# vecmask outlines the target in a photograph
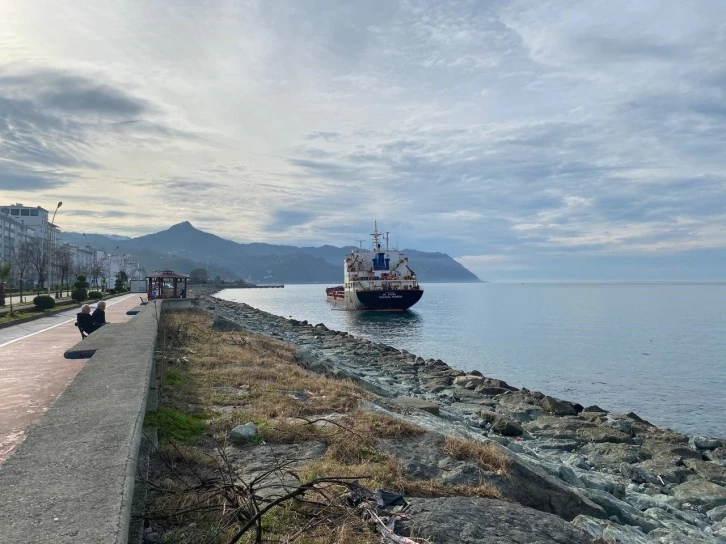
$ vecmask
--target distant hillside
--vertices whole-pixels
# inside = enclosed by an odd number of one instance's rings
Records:
[[[77,233],[64,233],[63,237],[68,242],[82,244],[87,240],[92,246],[110,251],[119,246],[118,251],[136,255],[147,270],[168,268],[184,274],[197,267],[206,268],[211,276],[219,275],[227,279],[242,279],[264,283],[339,283],[342,278],[342,262],[352,247],[339,248],[327,245],[316,248],[258,243],[240,244],[197,229],[188,222],[183,222],[160,232],[125,240],[94,234],[81,235]],[[412,250],[404,250],[422,282],[478,282],[478,278],[459,263],[444,253],[429,253]]]

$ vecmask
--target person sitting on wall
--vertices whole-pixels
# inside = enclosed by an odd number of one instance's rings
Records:
[[[103,301],[99,301],[96,308],[92,314],[93,324],[96,330],[106,324],[105,311],[106,303]]]
[[[90,334],[96,330],[96,328],[94,325],[94,320],[91,314],[91,310],[90,306],[86,304],[81,307],[81,312],[77,314],[77,320],[78,326],[85,334]]]
[[[185,289],[182,289],[179,295],[179,298],[186,298],[186,293]]]

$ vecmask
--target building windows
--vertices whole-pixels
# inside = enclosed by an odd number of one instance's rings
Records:
[[[37,209],[34,209],[30,210],[30,216],[39,216],[39,210]]]
[[[10,211],[9,208],[0,208],[0,213],[7,215],[8,215]]]
[[[18,209],[11,209],[10,212],[11,212],[11,216],[19,216],[20,214],[20,210]]]
[[[26,209],[21,209],[21,216],[29,216],[30,214],[30,210]]]

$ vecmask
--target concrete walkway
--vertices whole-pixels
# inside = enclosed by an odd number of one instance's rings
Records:
[[[86,363],[85,359],[68,360],[64,358],[64,352],[80,340],[80,334],[74,324],[78,308],[0,330],[0,465],[11,454],[24,439],[29,429],[65,389]],[[106,318],[109,323],[127,322],[130,317],[125,312],[137,306],[139,302],[138,294],[134,293],[107,301]]]

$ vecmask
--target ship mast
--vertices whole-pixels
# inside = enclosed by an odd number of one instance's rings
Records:
[[[381,248],[380,242],[379,239],[382,235],[383,234],[379,232],[377,228],[377,220],[375,223],[375,227],[374,232],[370,234],[373,237],[374,241],[373,246],[373,250],[376,252],[380,252]]]

